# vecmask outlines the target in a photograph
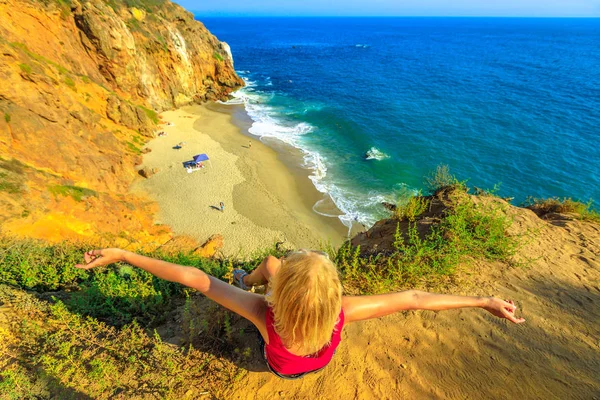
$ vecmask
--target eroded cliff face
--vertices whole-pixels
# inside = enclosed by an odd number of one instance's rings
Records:
[[[159,121],[156,112],[194,102],[220,99],[244,84],[234,71],[228,46],[220,42],[188,12],[167,0],[91,0],[87,1],[45,0],[0,0],[0,221],[3,231],[53,240],[88,237],[103,234],[126,242],[149,241],[161,244],[171,236],[169,230],[152,224],[154,207],[149,201],[127,194],[128,188],[137,175],[134,165],[139,164],[142,145],[153,135]]]

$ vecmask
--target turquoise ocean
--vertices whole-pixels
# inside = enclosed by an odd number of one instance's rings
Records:
[[[380,202],[393,202],[408,193],[425,192],[425,178],[440,164],[448,165],[452,173],[472,186],[488,189],[497,187],[499,196],[514,197],[513,204],[520,204],[528,197],[569,197],[586,202],[600,200],[600,19],[452,18],[206,18],[196,15],[213,34],[230,45],[238,74],[246,81],[247,87],[235,93],[231,103],[243,104],[253,123],[248,132],[260,138],[275,137],[300,150],[316,189],[329,195],[343,214],[339,218],[348,226],[354,219],[368,226],[387,214]]]

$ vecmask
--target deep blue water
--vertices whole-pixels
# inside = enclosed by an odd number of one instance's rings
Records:
[[[585,201],[600,201],[600,146],[597,135],[600,124],[600,19],[408,18],[205,18],[197,16],[215,36],[231,45],[236,69],[249,85],[236,95],[255,122],[250,132],[259,136],[275,136],[305,151],[306,166],[313,169],[313,181],[320,191],[328,192],[346,216],[343,220],[357,219],[368,224],[385,214],[380,201],[394,201],[401,193],[424,189],[424,178],[440,164],[447,164],[456,176],[470,185],[489,189],[500,183],[499,195],[514,197],[517,205],[528,197],[570,197]],[[383,159],[364,160],[371,147],[380,152]]]

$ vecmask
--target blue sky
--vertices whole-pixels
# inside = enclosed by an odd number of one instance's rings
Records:
[[[208,0],[174,0],[179,4],[201,16],[365,16],[507,16],[530,17],[600,17],[600,0]]]

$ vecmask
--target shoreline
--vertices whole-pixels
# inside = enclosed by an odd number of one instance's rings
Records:
[[[244,119],[244,109],[228,105],[211,104],[190,106],[162,113],[163,120],[175,124],[161,127],[167,136],[156,137],[145,145],[152,151],[144,155],[142,167],[158,170],[151,178],[135,181],[130,191],[142,191],[160,206],[154,222],[170,226],[175,234],[191,236],[201,244],[214,234],[221,234],[225,240],[222,252],[225,256],[244,257],[280,242],[291,248],[319,248],[329,243],[334,246],[340,245],[346,238],[347,228],[336,218],[322,216],[313,211],[312,205],[324,196],[315,189],[308,177],[308,171],[299,167],[290,170],[285,156],[249,134],[245,136]],[[201,170],[188,173],[182,163],[201,153],[207,153],[210,159]],[[181,142],[186,142],[179,150],[172,148]],[[225,203],[224,213],[219,210],[220,201]]]
[[[288,171],[294,178],[296,190],[277,192],[278,196],[290,203],[294,203],[299,195],[305,206],[300,211],[306,214],[309,209],[307,223],[315,218],[324,224],[330,226],[340,235],[344,238],[353,237],[358,231],[358,225],[349,228],[337,217],[344,214],[339,210],[329,195],[321,192],[316,188],[310,177],[312,170],[304,167],[304,153],[298,148],[292,146],[276,138],[266,137],[258,137],[250,133],[249,129],[254,122],[247,113],[243,104],[230,104],[208,103],[204,105],[210,110],[229,115],[231,123],[237,127],[239,131],[247,140],[263,144],[276,155],[278,162],[277,167]],[[226,150],[244,157],[247,153],[235,145],[231,145],[229,140],[216,136],[212,138],[219,141]],[[269,181],[269,177],[266,173],[262,181]],[[230,142],[238,140],[234,135]],[[315,210],[318,206],[319,211]]]

